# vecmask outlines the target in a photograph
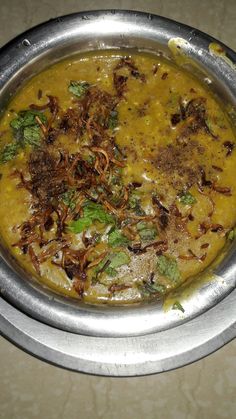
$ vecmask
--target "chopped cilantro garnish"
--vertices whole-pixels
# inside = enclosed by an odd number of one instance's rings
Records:
[[[41,130],[39,126],[36,125],[34,126],[25,127],[23,131],[24,143],[30,145],[34,146],[38,146],[41,138]]]
[[[122,251],[115,253],[109,256],[109,260],[111,261],[109,267],[113,269],[115,269],[127,264],[130,262],[130,258],[128,254],[126,252]]]
[[[157,263],[157,267],[160,274],[167,277],[168,278],[172,281],[175,282],[177,282],[181,279],[180,274],[176,260],[173,258],[162,255],[160,256],[158,256]]]
[[[131,209],[135,209],[139,200],[136,196],[132,195],[131,195],[128,202],[130,210]]]
[[[69,231],[76,234],[80,233],[87,229],[92,225],[92,221],[88,218],[83,218],[83,217],[77,220],[72,222],[69,226]]]
[[[136,215],[145,215],[145,213],[141,206],[140,199],[140,198],[133,194],[132,194],[129,199],[128,204],[129,209],[130,209],[134,211]]]
[[[45,125],[47,123],[47,119],[45,115],[42,112],[34,110],[24,110],[19,112],[17,117],[10,122],[10,126],[15,130],[17,131],[22,128],[35,126],[39,126],[36,117],[38,117],[42,123],[43,124]]]
[[[197,201],[195,197],[189,192],[185,192],[187,193],[183,193],[179,198],[180,202],[184,205],[192,205],[196,203]]]
[[[99,221],[100,223],[107,224],[114,224],[114,217],[110,214],[106,212],[101,204],[98,204],[91,201],[88,201],[84,204],[83,209],[83,214],[84,218],[88,218],[92,221]]]
[[[75,194],[75,190],[73,189],[69,189],[69,190],[62,194],[61,197],[62,200],[64,204],[68,206],[72,211],[74,210],[75,206],[76,205],[74,200],[73,199]]]
[[[109,231],[108,240],[108,244],[113,247],[124,246],[128,245],[129,243],[129,239],[123,234],[121,230],[115,229],[110,232]]]
[[[105,273],[111,277],[115,277],[117,274],[118,273],[117,270],[109,266],[105,269]]]
[[[144,289],[144,293],[147,293],[148,295],[152,294],[156,294],[158,293],[162,294],[165,293],[166,289],[167,288],[163,285],[162,284],[146,282],[146,283],[143,284]]]
[[[95,274],[97,274],[103,271],[108,275],[112,277],[114,277],[118,274],[116,269],[120,267],[129,263],[130,262],[130,258],[128,254],[123,251],[121,251],[116,253],[112,253],[108,255],[99,263],[95,269]]]
[[[70,231],[76,234],[80,233],[90,227],[94,221],[97,221],[103,224],[114,224],[115,221],[113,216],[112,215],[107,213],[102,206],[102,205],[95,203],[91,201],[88,201],[84,204],[83,209],[83,217],[77,220],[72,222],[69,227]]]
[[[227,236],[228,239],[232,241],[233,241],[236,235],[236,229],[235,228],[231,230],[230,230]]]
[[[155,239],[157,236],[157,230],[155,226],[153,224],[144,222],[139,222],[137,225],[137,229],[140,237],[142,241],[149,241]]]
[[[180,310],[183,314],[185,311],[185,310],[182,305],[181,305],[179,301],[175,301],[175,302],[172,307],[172,310]]]
[[[71,81],[69,85],[68,90],[76,96],[80,98],[81,97],[83,96],[90,86],[90,84],[85,81]]]
[[[25,147],[26,145],[37,146],[39,145],[42,134],[40,126],[36,118],[37,117],[43,124],[47,124],[47,119],[45,115],[41,112],[33,110],[25,110],[18,113],[17,117],[13,119],[10,123],[11,128],[13,129],[14,137],[15,141],[11,143],[6,145],[0,153],[0,164],[12,160],[19,153],[20,149]]]
[[[112,110],[110,113],[108,120],[108,128],[112,130],[113,130],[117,127],[118,123],[118,112],[116,110]]]
[[[0,153],[0,164],[6,163],[7,162],[13,159],[18,153],[20,149],[20,147],[18,143],[16,142],[8,144],[7,144]]]

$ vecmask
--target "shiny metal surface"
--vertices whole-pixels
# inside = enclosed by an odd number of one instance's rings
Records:
[[[161,332],[144,336],[120,338],[105,338],[79,335],[56,329],[30,318],[0,298],[0,318],[1,330],[3,334],[22,348],[40,358],[56,365],[69,369],[86,373],[109,376],[136,376],[162,372],[183,366],[199,359],[211,353],[233,339],[236,334],[236,289],[230,295],[214,307],[196,318],[180,326]]]
[[[34,343],[43,336],[44,342],[52,340],[50,344],[39,344],[44,348],[39,355],[52,361],[52,355],[46,355],[44,351],[53,347],[54,352],[67,350],[63,345],[58,349],[55,342],[75,340],[76,344],[85,345],[89,342],[98,342],[102,350],[115,338],[113,347],[107,346],[114,351],[109,355],[110,365],[116,362],[116,342],[123,342],[121,351],[125,351],[126,342],[133,342],[137,347],[137,357],[146,352],[137,342],[142,342],[145,347],[155,332],[161,332],[154,338],[156,354],[152,353],[151,358],[157,359],[160,341],[164,352],[169,348],[168,333],[177,333],[186,337],[192,324],[191,334],[196,336],[202,316],[207,316],[207,310],[215,306],[210,313],[217,313],[217,308],[230,297],[235,296],[232,292],[236,282],[235,245],[231,246],[226,256],[214,271],[219,279],[201,284],[201,280],[196,279],[197,290],[185,301],[185,314],[171,310],[164,312],[161,303],[153,303],[126,307],[90,306],[57,295],[36,282],[20,269],[2,244],[0,267],[0,286],[3,297],[13,305],[37,320],[31,319],[19,312],[20,317],[30,335],[23,331],[23,324],[19,323],[15,309],[2,300],[2,307],[8,307],[7,312],[12,317],[10,321],[5,317],[2,328],[5,334],[26,348],[19,337],[20,332]],[[186,41],[182,47],[186,55],[192,60],[187,66],[203,80],[211,81],[211,88],[227,103],[236,105],[235,67],[225,60],[215,56],[209,52],[209,44],[213,39],[199,31],[160,17],[143,13],[124,11],[103,11],[76,14],[56,19],[35,28],[18,37],[0,51],[0,105],[2,110],[9,98],[24,81],[50,64],[64,57],[78,52],[97,49],[126,47],[146,50],[156,53],[161,52],[170,57],[168,42],[170,38],[181,38]],[[167,358],[177,367],[173,359],[177,352],[192,352],[198,345],[194,337],[190,346],[174,348]],[[236,56],[234,52],[224,47],[231,62],[236,62]],[[146,373],[142,362],[136,362],[140,369],[138,373]],[[231,312],[229,328],[235,322],[235,313]],[[196,351],[194,357],[186,358],[182,363],[197,359]],[[34,344],[27,349],[38,354]],[[6,321],[11,323],[10,329],[4,327]],[[73,368],[64,362],[57,360],[59,364]],[[145,335],[136,339],[123,337]],[[235,329],[230,329],[231,337],[235,336]],[[207,331],[212,328],[212,324],[206,324]],[[99,351],[93,354],[95,362],[97,356]],[[73,333],[88,336],[75,336]],[[167,360],[164,369],[168,369]],[[14,329],[15,338],[11,337]],[[216,317],[214,324],[220,320]],[[209,351],[216,349],[214,345]],[[34,332],[31,331],[30,322]]]

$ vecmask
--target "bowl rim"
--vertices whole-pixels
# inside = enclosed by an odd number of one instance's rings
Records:
[[[59,297],[53,292],[44,288],[40,285],[27,280],[23,272],[3,248],[0,263],[0,284],[2,295],[16,307],[42,322],[57,328],[75,333],[94,336],[129,336],[142,335],[175,327],[187,322],[211,308],[230,293],[234,289],[236,277],[235,254],[234,248],[229,253],[224,262],[216,272],[220,279],[203,285],[198,291],[194,298],[194,308],[189,308],[193,301],[187,304],[188,310],[184,316],[174,311],[165,314],[167,320],[164,320],[161,304],[152,303],[148,304],[117,307],[105,306],[93,306],[79,302],[75,304],[64,297]],[[26,31],[9,42],[0,50],[0,88],[3,92],[13,79],[18,77],[30,60],[39,59],[43,54],[51,49],[58,44],[69,29],[72,37],[79,34],[83,34],[82,29],[91,30],[91,23],[100,22],[100,26],[109,21],[120,25],[120,34],[125,21],[127,30],[129,24],[135,28],[141,28],[147,39],[150,33],[164,42],[170,33],[183,35],[183,40],[188,35],[188,53],[199,59],[205,59],[209,68],[209,64],[224,76],[224,83],[228,83],[228,87],[232,87],[233,70],[227,62],[211,56],[208,47],[211,42],[217,42],[225,51],[232,62],[236,63],[236,54],[229,48],[214,38],[194,28],[154,14],[128,10],[108,9],[75,13],[55,18],[40,24]],[[236,99],[236,86],[230,94]],[[204,53],[205,57],[198,55],[200,48]],[[62,35],[57,39],[58,32]],[[110,28],[109,36],[113,33]],[[64,27],[64,32],[59,28]],[[72,27],[76,30],[73,34]],[[40,41],[34,42],[40,37]],[[201,304],[201,298],[205,303]]]

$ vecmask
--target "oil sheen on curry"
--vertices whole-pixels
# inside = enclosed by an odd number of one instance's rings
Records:
[[[31,79],[12,100],[0,123],[0,229],[2,240],[22,266],[44,284],[60,293],[92,303],[106,302],[115,303],[135,302],[151,298],[158,299],[205,269],[216,257],[227,241],[233,239],[236,210],[235,168],[236,164],[235,135],[229,118],[209,89],[187,72],[162,58],[148,54],[111,51],[85,54],[58,63]]]

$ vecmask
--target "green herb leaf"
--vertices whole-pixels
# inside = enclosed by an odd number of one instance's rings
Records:
[[[114,224],[115,221],[113,216],[105,211],[102,205],[100,204],[95,203],[91,201],[88,201],[84,204],[83,209],[83,214],[84,218],[88,218],[92,221],[97,221],[104,224]]]
[[[13,128],[14,134],[15,139],[17,144],[15,149],[23,148],[27,145],[35,146],[39,146],[40,141],[42,136],[42,132],[39,124],[36,117],[45,125],[47,123],[47,119],[45,115],[41,112],[34,110],[25,110],[19,112],[17,117],[10,122],[10,126]]]
[[[75,194],[75,190],[73,189],[69,189],[69,190],[62,194],[61,197],[62,200],[64,204],[68,206],[73,212],[74,209],[76,204],[75,203],[73,199]]]
[[[41,137],[41,130],[39,126],[37,125],[33,126],[31,126],[25,127],[23,131],[24,143],[30,145],[35,146],[39,146],[40,141]]]
[[[112,110],[110,113],[108,120],[108,128],[112,130],[113,130],[117,127],[118,123],[118,112],[116,110]]]
[[[19,153],[20,147],[18,143],[14,142],[14,143],[7,144],[0,153],[0,164],[6,163],[7,162],[13,159]]]
[[[129,197],[128,205],[129,203],[129,208],[131,209],[135,209],[137,205],[138,202],[139,204],[139,200],[136,196],[132,195]]]
[[[128,204],[129,209],[130,209],[134,211],[136,215],[141,215],[139,216],[145,215],[145,213],[141,206],[140,200],[141,199],[133,194],[132,194],[129,199]]]
[[[187,193],[183,193],[179,198],[180,202],[184,205],[192,205],[196,203],[197,201],[195,197],[189,192],[185,192]]]
[[[118,273],[116,269],[120,267],[129,263],[130,262],[130,258],[127,253],[126,253],[122,251],[115,253],[111,253],[108,255],[95,267],[94,272],[97,276],[104,268],[104,272],[108,275],[112,277],[115,277]],[[106,269],[105,265],[107,265]]]
[[[172,310],[180,310],[183,314],[185,311],[185,310],[182,305],[181,305],[179,301],[175,301],[175,302],[172,307]]]
[[[228,239],[232,241],[233,241],[236,235],[236,229],[235,228],[231,230],[230,230],[227,236]]]
[[[121,251],[108,256],[109,261],[110,259],[110,263],[109,268],[115,269],[127,264],[130,262],[130,258],[128,254],[123,251]]]
[[[81,218],[79,219],[71,222],[68,228],[72,233],[78,234],[82,232],[91,226],[92,222],[89,218]]]
[[[17,117],[10,122],[10,126],[15,130],[18,131],[19,129],[31,126],[39,126],[38,121],[37,123],[36,116],[37,116],[44,125],[47,123],[47,119],[45,115],[41,112],[34,110],[25,110],[19,112]]]
[[[19,111],[17,118],[16,116],[10,123],[11,128],[12,127],[14,132],[15,142],[6,145],[0,153],[0,163],[5,163],[13,159],[19,153],[20,149],[25,147],[27,145],[38,146],[42,135],[39,123],[36,119],[36,115],[44,125],[47,123],[47,119],[45,115],[41,112],[32,110]]]
[[[90,86],[90,84],[85,81],[71,81],[69,85],[68,90],[76,96],[80,98],[81,97],[83,96]]]
[[[120,230],[116,229],[110,232],[109,233],[108,240],[108,244],[113,247],[123,246],[127,246],[129,244],[129,240]]]
[[[160,256],[158,256],[157,265],[158,270],[161,275],[165,276],[174,282],[178,282],[181,278],[177,263],[175,259],[162,255]]]
[[[166,291],[166,287],[163,285],[162,284],[146,282],[146,283],[143,284],[144,293],[151,294],[158,294],[156,293],[164,294]]]
[[[117,274],[118,273],[117,270],[109,266],[105,269],[105,273],[111,277],[115,277]]]
[[[90,227],[94,221],[97,221],[103,224],[114,224],[115,222],[114,217],[110,214],[108,214],[100,204],[97,204],[91,201],[86,201],[83,207],[83,217],[77,220],[72,222],[69,226],[69,230],[74,233],[76,234],[80,233]]]
[[[156,228],[153,224],[144,222],[139,222],[137,225],[137,229],[140,237],[142,241],[148,241],[152,240],[156,238],[158,233]]]

